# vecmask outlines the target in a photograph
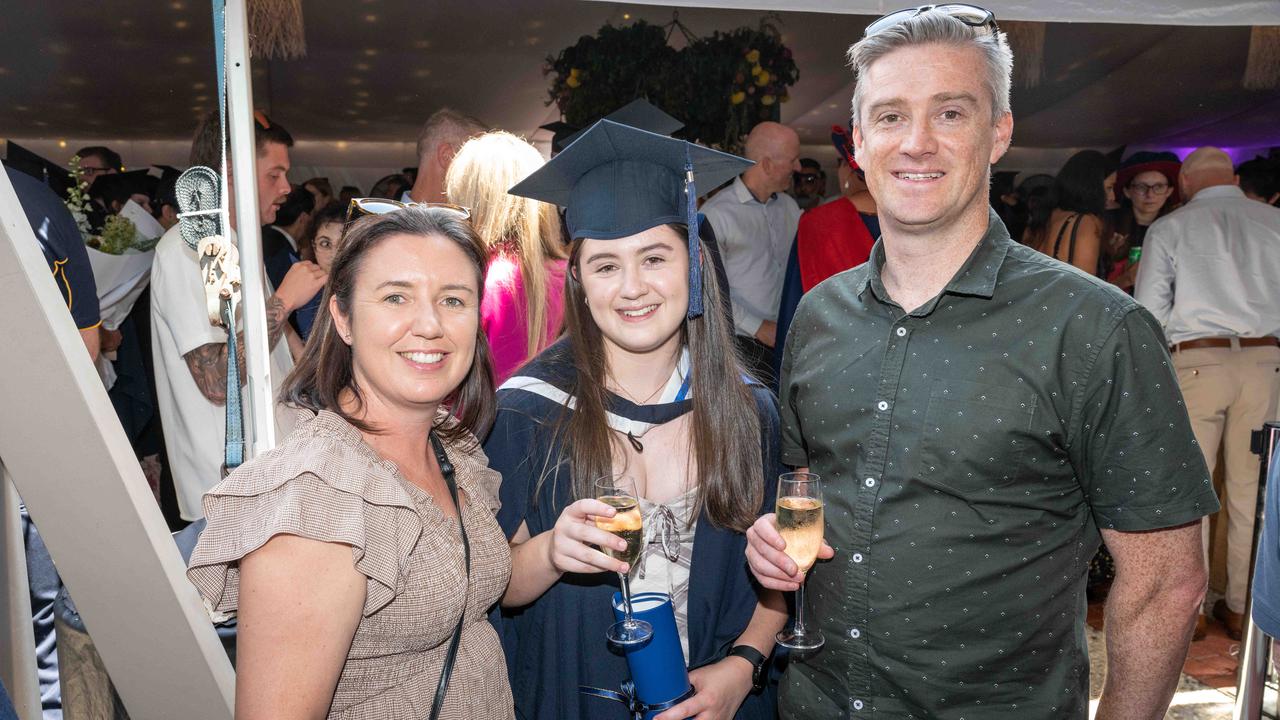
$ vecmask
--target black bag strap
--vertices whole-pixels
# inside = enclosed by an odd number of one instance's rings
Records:
[[[1072,265],[1074,258],[1075,243],[1077,236],[1080,215],[1077,213],[1070,216],[1061,226],[1054,243],[1051,256],[1056,260],[1060,245],[1066,233],[1067,227],[1070,225],[1072,229],[1068,245],[1068,256],[1065,262]]]
[[[470,563],[470,553],[469,542],[465,526],[463,509],[460,503],[453,467],[446,454],[443,445],[433,431],[429,436],[439,466],[456,509],[464,552],[464,562],[467,582],[464,586],[464,608],[453,634],[446,655],[429,718],[433,720],[437,720],[442,708],[453,667],[456,657],[465,620],[466,611],[465,602],[465,586],[469,585]]]
[[[1062,244],[1062,237],[1066,236],[1066,227],[1071,224],[1071,239],[1066,244],[1066,264],[1073,264],[1075,260],[1075,234],[1080,231],[1080,213],[1075,213],[1063,223],[1061,228],[1057,232],[1057,238],[1053,242],[1053,253],[1050,258],[1057,260],[1057,250]]]

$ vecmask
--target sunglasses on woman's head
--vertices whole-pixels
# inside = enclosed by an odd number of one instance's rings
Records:
[[[425,203],[413,202],[405,203],[393,200],[381,198],[354,198],[350,201],[345,220],[348,225],[354,218],[364,215],[378,215],[385,214],[408,208],[442,209],[456,212],[460,214],[460,219],[469,220],[471,216],[469,208],[449,203]]]
[[[987,29],[988,34],[994,35],[999,31],[994,15],[991,11],[979,6],[961,3],[926,5],[913,8],[908,8],[887,14],[872,22],[865,30],[864,37],[870,37],[924,13],[933,11],[940,12],[971,27]]]

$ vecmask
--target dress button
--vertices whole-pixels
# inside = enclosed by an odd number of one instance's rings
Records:
[[[896,331],[896,336],[902,337],[907,334],[907,330],[903,327],[899,327]]]
[[[868,488],[874,487],[876,482],[874,478],[869,477],[864,480],[864,485]]]
[[[883,400],[877,403],[877,409],[881,411],[886,411],[889,407],[889,403]]]
[[[854,639],[859,639],[861,634],[859,629],[855,628],[851,628],[849,632],[850,637]]]
[[[863,707],[863,701],[856,699],[853,702],[853,706],[854,710],[860,711]]]
[[[861,563],[863,560],[863,555],[860,553],[855,553],[851,556],[854,563]]]

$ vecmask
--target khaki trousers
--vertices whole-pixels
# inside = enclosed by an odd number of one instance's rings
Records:
[[[1260,458],[1250,451],[1250,433],[1276,417],[1277,395],[1280,390],[1280,346],[1240,348],[1201,348],[1174,352],[1172,358],[1193,430],[1212,475],[1221,446],[1224,455],[1225,501],[1223,507],[1227,522],[1227,607],[1234,612],[1243,613],[1249,578]],[[1204,521],[1204,543],[1207,563],[1208,517]]]

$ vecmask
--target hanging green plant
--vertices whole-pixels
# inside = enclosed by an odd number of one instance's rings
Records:
[[[667,36],[662,27],[639,21],[627,26],[604,25],[594,36],[582,36],[575,44],[548,58],[543,73],[552,76],[548,104],[555,103],[568,124],[583,126],[639,97],[646,97],[659,106],[667,104],[671,90],[669,85],[678,53],[667,44]]]
[[[765,16],[757,28],[740,28],[727,32],[715,32],[711,36],[695,40],[683,53],[683,70],[692,84],[686,115],[690,134],[705,143],[730,151],[739,151],[745,134],[755,125],[766,120],[779,121],[781,104],[789,100],[789,89],[800,77],[790,49],[782,43],[775,15]]]
[[[769,14],[755,27],[744,27],[703,38],[694,37],[676,16],[668,26],[658,26],[639,21],[625,27],[603,26],[595,36],[586,36],[548,60],[543,72],[552,77],[547,104],[556,104],[568,124],[584,127],[633,100],[642,97],[687,124],[682,136],[726,151],[741,152],[744,135],[758,122],[780,119],[780,105],[789,100],[789,89],[800,76],[790,49],[783,44],[777,14]],[[679,28],[688,45],[678,52],[668,44],[669,36]]]

